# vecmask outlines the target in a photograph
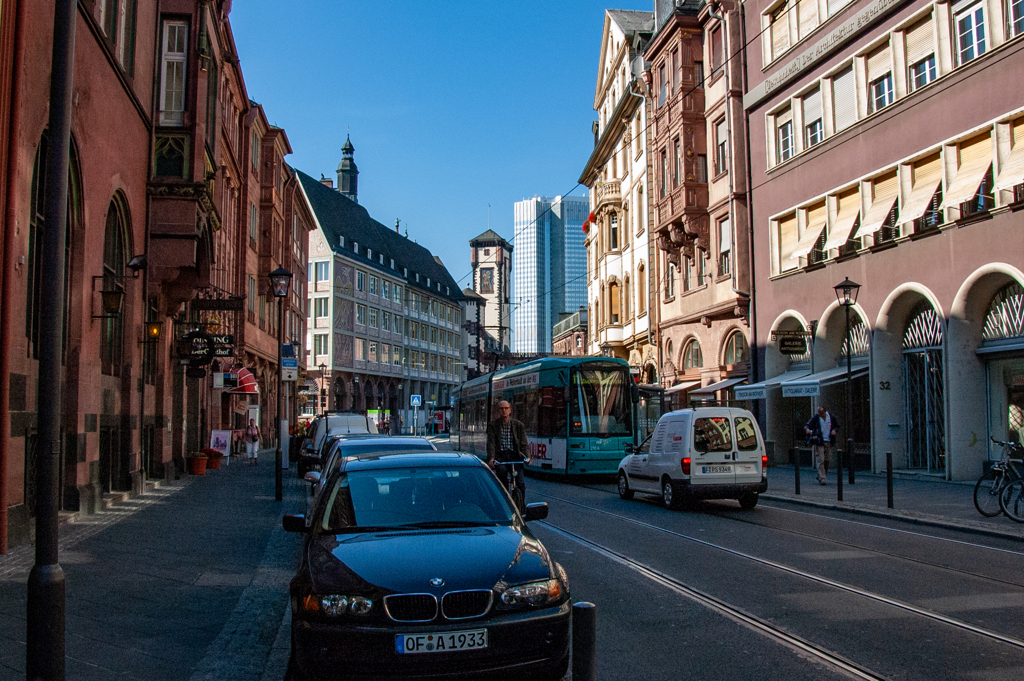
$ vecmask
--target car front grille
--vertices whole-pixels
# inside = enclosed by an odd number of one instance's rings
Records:
[[[445,594],[442,600],[442,615],[449,620],[465,619],[479,617],[487,613],[491,604],[492,592],[488,590],[472,590],[468,591],[456,591]]]
[[[433,620],[437,614],[437,598],[430,594],[400,594],[385,596],[384,601],[385,608],[388,615],[392,620],[400,622],[425,622]]]

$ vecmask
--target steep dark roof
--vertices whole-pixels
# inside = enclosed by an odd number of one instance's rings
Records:
[[[463,288],[462,293],[464,298],[474,300],[486,300],[485,298],[470,288]]]
[[[608,9],[607,12],[612,19],[627,36],[635,32],[652,32],[654,29],[654,12],[648,11],[639,11],[612,9]]]
[[[332,249],[371,268],[405,280],[407,285],[453,301],[462,300],[461,289],[443,264],[426,249],[370,217],[367,210],[347,197],[301,171],[296,171],[318,221]],[[359,243],[359,254],[353,251],[353,243]],[[373,258],[367,258],[367,246],[372,250]],[[345,247],[340,244],[340,236],[345,236]],[[381,254],[385,257],[383,265],[378,261]],[[390,267],[391,258],[395,263],[395,270]],[[431,282],[429,289],[426,283],[427,277]],[[403,278],[403,268],[409,272]],[[418,272],[420,281],[415,280]],[[436,286],[440,282],[440,292]]]
[[[470,243],[481,241],[494,241],[496,242],[501,241],[505,241],[505,239],[489,228],[488,230],[474,238],[470,240]]]

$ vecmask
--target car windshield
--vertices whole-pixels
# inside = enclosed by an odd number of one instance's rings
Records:
[[[626,435],[631,433],[630,404],[630,394],[627,375],[623,369],[576,369],[572,375],[572,435],[593,435],[604,436],[616,434]]]
[[[504,496],[493,475],[483,468],[459,467],[422,467],[357,471],[338,475],[326,495],[319,528],[326,533],[338,533],[400,529],[510,525],[516,513]]]

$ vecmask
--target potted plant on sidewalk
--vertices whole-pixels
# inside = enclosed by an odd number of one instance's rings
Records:
[[[186,458],[188,466],[188,471],[189,475],[201,476],[205,474],[207,466],[208,457],[201,451],[199,452],[195,452]]]
[[[222,454],[219,450],[211,448],[205,448],[200,452],[207,457],[206,468],[209,470],[219,470],[221,467]]]

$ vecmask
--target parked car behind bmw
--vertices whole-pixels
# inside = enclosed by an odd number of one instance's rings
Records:
[[[287,677],[293,680],[326,679],[379,679],[528,678],[536,681],[562,679],[568,667],[570,604],[567,576],[524,522],[547,517],[547,504],[530,504],[522,517],[491,471],[475,456],[457,453],[411,452],[344,458],[328,477],[308,525],[302,516],[284,516],[284,529],[306,533],[299,568],[290,585],[292,608],[292,648]]]

